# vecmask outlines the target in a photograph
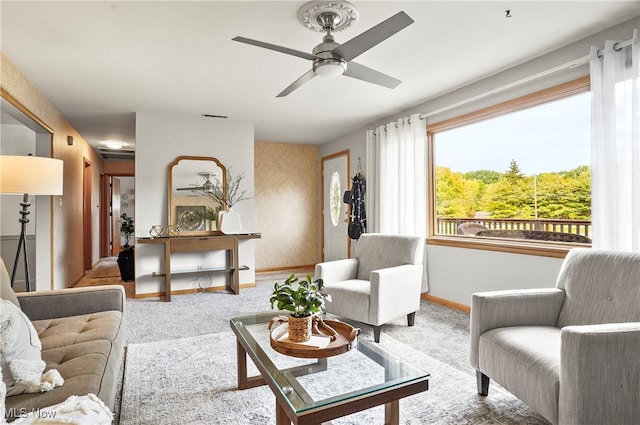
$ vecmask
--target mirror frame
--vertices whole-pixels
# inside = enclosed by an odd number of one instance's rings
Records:
[[[215,163],[222,173],[221,182],[223,182],[223,192],[226,199],[226,184],[225,186],[227,172],[226,168],[216,157],[196,156],[179,156],[168,165],[168,199],[168,216],[167,227],[172,225],[174,223],[173,200],[173,171],[174,167],[178,166],[180,162],[185,160],[198,161],[209,161]],[[201,231],[186,231],[180,230],[180,236],[189,235],[202,235],[221,234],[221,232],[216,230],[212,231],[207,230]],[[227,208],[222,205],[223,210]]]
[[[35,254],[36,260],[30,266],[35,277],[31,283],[34,291],[46,289],[55,290],[54,284],[55,272],[54,266],[55,262],[54,253],[54,197],[50,195],[45,216],[47,220],[37,219],[41,215],[37,205],[30,211],[36,224],[35,234],[36,244]],[[35,156],[40,156],[54,158],[54,130],[12,95],[6,91],[4,87],[0,87],[0,97],[19,112],[23,114],[26,121],[19,121],[24,125],[39,134],[48,136],[48,141],[36,142]],[[37,283],[46,280],[48,288],[39,287]],[[16,213],[16,220],[20,217]],[[48,145],[43,148],[44,142]]]

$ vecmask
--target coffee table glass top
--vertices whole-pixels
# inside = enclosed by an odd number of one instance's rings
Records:
[[[268,322],[280,313],[272,311],[253,315],[231,318],[231,326],[240,341],[241,338],[246,350],[261,364],[261,368],[268,376],[263,375],[264,379],[272,382],[271,388],[281,393],[295,412],[299,413],[307,410],[334,404],[403,386],[412,382],[427,379],[429,374],[390,352],[371,340],[359,339],[355,348],[343,354],[318,361],[287,356],[274,351],[270,345]]]

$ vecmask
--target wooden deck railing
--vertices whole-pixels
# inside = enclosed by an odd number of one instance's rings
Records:
[[[482,218],[437,218],[436,234],[443,235],[456,235],[458,226],[463,223],[478,223],[490,230],[539,230],[543,231],[576,234],[591,238],[591,222],[587,220],[540,219]]]

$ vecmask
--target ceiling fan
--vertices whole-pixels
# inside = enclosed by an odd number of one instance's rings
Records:
[[[315,31],[324,32],[323,42],[314,47],[311,54],[293,49],[239,36],[233,38],[232,40],[280,52],[312,61],[312,69],[308,71],[277,95],[278,98],[286,96],[313,78],[317,75],[330,77],[344,75],[393,89],[399,85],[401,81],[385,74],[354,62],[353,59],[415,22],[406,13],[402,11],[387,19],[343,44],[336,43],[332,33],[346,29],[357,20],[358,15],[354,6],[346,1],[313,1],[304,5],[299,11],[298,18],[305,26]]]
[[[201,172],[197,174],[199,174],[205,180],[202,186],[198,186],[194,185],[189,187],[179,187],[175,190],[182,191],[188,190],[191,191],[202,191],[206,192],[211,193],[215,190],[215,185],[210,180],[213,174],[209,172]]]

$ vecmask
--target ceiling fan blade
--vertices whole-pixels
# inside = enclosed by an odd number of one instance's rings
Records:
[[[399,85],[401,81],[385,74],[354,62],[349,62],[347,68],[347,69],[343,75],[362,80],[371,83],[393,89]]]
[[[276,51],[305,59],[311,60],[315,59],[315,56],[311,54],[293,49],[272,44],[264,42],[243,37],[237,36],[232,39],[232,40]]]
[[[414,22],[403,10],[395,15],[380,23],[332,50],[333,53],[338,55],[348,62],[354,59],[366,51],[405,28]]]
[[[316,76],[315,72],[312,70],[310,70],[304,74],[285,89],[281,93],[276,96],[278,97],[284,97],[286,96]]]

